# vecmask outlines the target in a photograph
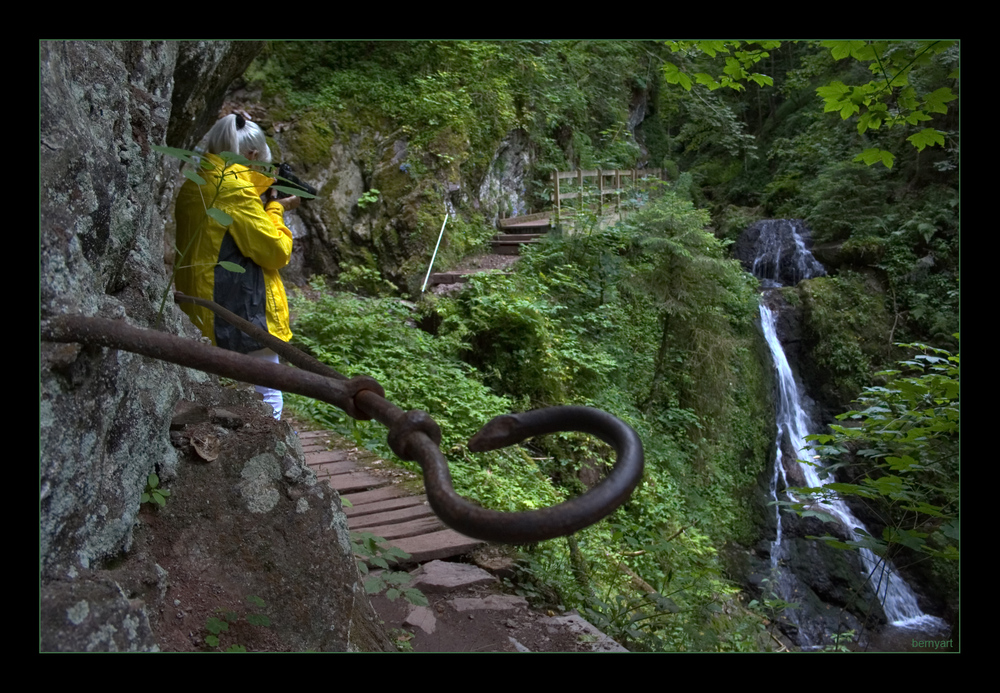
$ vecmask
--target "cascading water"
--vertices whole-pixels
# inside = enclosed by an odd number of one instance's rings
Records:
[[[778,501],[779,489],[791,486],[820,487],[830,482],[820,479],[816,467],[796,461],[810,456],[805,438],[809,433],[810,424],[799,388],[777,335],[776,315],[766,304],[770,292],[779,287],[793,285],[802,280],[824,275],[825,271],[808,250],[796,221],[773,220],[759,223],[749,229],[749,241],[755,250],[752,263],[753,272],[761,281],[765,293],[760,308],[762,327],[773,358],[779,385],[777,407],[777,455],[771,485],[772,496]],[[863,547],[860,552],[864,568],[890,623],[898,627],[937,630],[948,627],[946,623],[921,611],[914,593],[890,564]],[[795,601],[796,577],[779,569],[780,563],[788,557],[783,542],[781,507],[776,510],[777,533],[771,548],[771,567],[776,580],[778,596],[790,602]],[[839,521],[851,539],[859,541],[866,530],[841,500],[823,502],[821,509]],[[817,646],[824,633],[817,624],[804,623],[796,610],[788,610],[787,615],[798,630],[800,647]],[[789,484],[786,463],[803,479],[802,483]],[[790,450],[795,460],[784,460],[783,450]]]

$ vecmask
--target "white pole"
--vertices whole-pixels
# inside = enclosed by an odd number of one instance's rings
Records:
[[[448,217],[448,213],[446,212],[445,218],[443,223],[439,235],[425,279],[421,290],[421,294],[425,291],[433,265],[441,241],[443,237],[443,234]]]

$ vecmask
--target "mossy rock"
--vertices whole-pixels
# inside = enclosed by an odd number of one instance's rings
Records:
[[[331,124],[314,111],[306,114],[299,120],[294,129],[290,130],[286,136],[289,154],[299,161],[307,162],[310,167],[324,167],[330,162],[331,156],[330,151],[334,143],[338,141],[338,136]]]
[[[890,355],[889,338],[892,322],[885,305],[884,293],[875,278],[852,272],[844,272],[835,277],[822,277],[804,281],[799,286],[803,309],[802,333],[808,351],[812,356],[809,364],[803,364],[803,377],[810,381],[809,391],[818,393],[823,404],[835,411],[844,410],[870,380],[872,373],[884,367]]]

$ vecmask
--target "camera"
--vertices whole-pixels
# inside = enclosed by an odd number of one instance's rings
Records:
[[[285,198],[295,195],[305,198],[313,198],[317,196],[317,191],[314,187],[297,177],[292,171],[291,166],[287,163],[282,163],[278,166],[277,173],[278,181],[271,188],[274,192],[275,199]]]

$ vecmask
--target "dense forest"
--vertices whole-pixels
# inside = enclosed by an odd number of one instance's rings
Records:
[[[542,507],[583,492],[614,455],[606,445],[578,433],[546,437],[521,447],[472,455],[465,442],[494,415],[557,404],[587,404],[613,413],[639,432],[646,450],[646,478],[628,502],[607,519],[570,537],[521,548],[515,589],[542,606],[579,611],[632,650],[760,651],[786,647],[778,627],[789,604],[770,591],[763,549],[775,530],[767,486],[775,458],[774,368],[760,328],[760,283],[732,252],[743,230],[764,219],[802,219],[826,274],[779,290],[796,321],[797,369],[816,406],[818,452],[837,476],[836,492],[865,507],[873,533],[863,544],[900,565],[935,613],[958,630],[959,482],[958,424],[959,242],[959,44],[955,41],[730,42],[558,41],[271,42],[265,47],[229,99],[268,129],[275,154],[321,191],[297,212],[305,229],[299,264],[288,271],[296,343],[340,371],[374,376],[395,403],[428,411],[440,425],[457,491],[487,507],[506,511]],[[499,218],[549,209],[553,172],[577,169],[663,169],[662,181],[629,192],[611,223],[586,209],[525,251],[511,272],[481,274],[459,291],[440,295],[419,290],[446,213],[450,215],[435,270],[458,267],[466,257],[487,252]],[[390,456],[382,429],[305,398],[289,397],[289,408]],[[858,549],[858,541],[815,539],[831,551]],[[841,647],[861,634],[828,633],[827,647]],[[802,501],[790,509],[809,514],[813,506]]]

